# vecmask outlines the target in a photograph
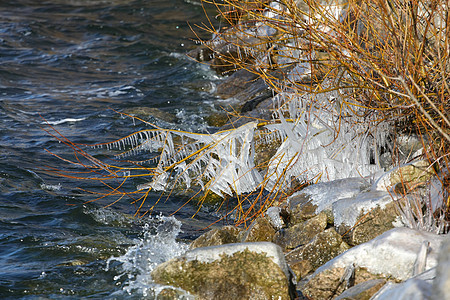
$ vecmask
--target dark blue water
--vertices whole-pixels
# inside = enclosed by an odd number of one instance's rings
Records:
[[[162,253],[176,254],[184,244],[175,238],[179,224],[176,220],[155,218],[160,214],[169,215],[187,199],[175,196],[159,206],[152,216],[139,219],[132,216],[136,208],[126,199],[109,208],[103,207],[115,199],[102,199],[103,203],[85,203],[93,198],[79,189],[101,190],[103,186],[97,182],[81,182],[51,175],[42,171],[50,167],[65,170],[71,166],[44,150],[63,157],[72,154],[72,150],[44,131],[49,128],[44,119],[68,139],[80,143],[93,143],[111,141],[145,127],[111,110],[130,112],[162,126],[200,131],[206,128],[203,118],[213,107],[214,72],[187,58],[184,54],[195,46],[193,34],[187,23],[198,24],[205,20],[203,8],[197,0],[52,0],[1,0],[0,5],[0,299],[64,299],[77,298],[112,299],[153,297],[145,277],[151,263],[163,259]],[[200,233],[200,229],[215,219],[202,211],[195,220],[189,218],[197,208],[188,204],[176,217],[183,224],[178,239],[189,239]],[[149,204],[157,199],[158,195],[150,195]]]

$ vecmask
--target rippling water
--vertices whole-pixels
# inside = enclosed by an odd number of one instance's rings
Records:
[[[45,132],[45,119],[67,138],[80,143],[90,143],[110,141],[139,129],[144,125],[135,124],[128,118],[123,118],[111,109],[135,113],[147,120],[166,126],[188,130],[204,130],[206,126],[202,117],[212,109],[214,98],[210,93],[214,88],[215,75],[206,67],[187,58],[184,54],[195,46],[194,36],[187,23],[198,24],[206,19],[200,3],[194,0],[111,0],[57,0],[49,1],[27,0],[2,0],[0,4],[0,299],[85,298],[104,299],[137,298],[152,298],[151,283],[145,275],[155,262],[182,251],[185,244],[178,239],[188,239],[199,234],[198,230],[215,219],[203,212],[196,220],[188,219],[197,208],[188,206],[176,216],[182,223],[180,233],[178,220],[157,216],[159,212],[167,216],[185,201],[174,197],[158,207],[159,211],[151,217],[142,219],[132,218],[134,207],[125,201],[107,209],[99,203],[85,203],[89,198],[76,187],[97,189],[96,183],[80,183],[73,180],[45,175],[41,170],[48,166],[64,169],[67,165],[43,149],[62,156],[72,153],[70,149]]]

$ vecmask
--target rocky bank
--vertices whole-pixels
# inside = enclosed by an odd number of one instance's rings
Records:
[[[427,162],[419,159],[397,167],[381,162],[384,170],[371,175],[333,180],[310,185],[294,193],[276,206],[270,208],[247,228],[228,226],[210,230],[191,243],[190,250],[183,255],[159,265],[151,274],[153,281],[169,286],[160,297],[180,297],[180,289],[186,292],[183,297],[192,297],[196,299],[416,299],[450,299],[450,237],[442,233],[447,231],[446,222],[432,218],[440,211],[439,200],[444,195],[439,195],[439,185]],[[238,44],[229,45],[216,43],[214,55],[208,47],[201,47],[188,54],[199,61],[208,62],[220,73],[228,74],[216,90],[218,98],[236,100],[235,109],[242,115],[225,117],[211,116],[211,124],[223,129],[241,125],[251,119],[268,120],[272,118],[274,93],[260,77],[246,70],[232,72],[220,60],[220,53],[227,54],[237,50]],[[419,153],[422,146],[413,136],[399,136],[396,144],[405,153]],[[301,65],[296,62],[287,74],[298,82],[311,80],[307,69],[300,70]],[[255,161],[259,157],[274,152],[276,148],[257,150]],[[265,37],[278,34],[266,32]],[[279,55],[278,61],[288,58]],[[291,64],[297,60],[291,55]]]
[[[387,192],[377,190],[377,185],[359,178],[348,178],[309,186],[289,197],[286,203],[272,209],[264,216],[257,219],[246,229],[230,226],[210,230],[191,243],[190,250],[183,255],[158,266],[151,275],[155,282],[184,290],[197,299],[450,299],[450,288],[448,275],[450,238],[444,235],[407,227],[406,217],[400,208],[403,201],[414,201],[407,197],[392,198]]]

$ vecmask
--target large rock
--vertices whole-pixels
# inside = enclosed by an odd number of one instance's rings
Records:
[[[310,262],[313,270],[317,269],[317,268],[338,255],[342,253],[350,248],[342,239],[340,235],[332,228],[331,228],[317,234],[308,244],[297,248],[286,254],[286,259],[290,265],[300,261],[306,260]]]
[[[260,218],[255,219],[248,229],[242,234],[242,242],[261,242],[265,241],[267,242],[271,242],[276,232],[269,220],[263,217],[258,217]]]
[[[201,247],[205,247],[240,242],[239,237],[239,233],[243,230],[234,226],[224,226],[220,228],[213,229],[203,234],[191,243],[190,248],[192,249]]]
[[[339,200],[333,203],[333,208],[334,222],[340,234],[346,234],[347,241],[352,245],[357,245],[371,240],[386,231],[394,228],[394,220],[400,215],[395,203],[389,193],[380,191],[371,191],[358,194],[354,197]]]
[[[337,291],[342,292],[345,287],[343,278],[346,278],[345,273],[349,273],[353,268],[355,275],[355,283],[366,281],[370,279],[387,277],[398,280],[405,280],[413,276],[418,265],[423,266],[419,269],[429,269],[436,266],[437,262],[437,256],[443,237],[432,233],[405,228],[395,228],[386,232],[374,239],[366,243],[353,247],[317,269],[303,288],[302,292],[314,299],[323,299],[319,297],[338,295]],[[362,280],[360,270],[366,270],[367,273]],[[424,243],[426,246],[426,251],[422,251]]]
[[[427,160],[422,160],[418,161],[415,161],[402,166],[396,167],[379,177],[373,185],[374,189],[382,191],[386,191],[394,188],[396,191],[404,193],[410,191],[408,190],[414,186],[416,186],[420,183],[428,181],[435,174],[433,168],[429,168],[430,164]]]
[[[300,245],[303,245],[307,243],[326,228],[327,224],[327,217],[325,213],[320,213],[319,215],[304,222],[279,231],[275,235],[273,241],[277,244],[287,249],[292,249]]]
[[[301,289],[302,293],[310,299],[331,299],[339,295],[348,288],[371,280],[384,279],[382,275],[377,276],[369,272],[364,268],[348,266],[347,268],[340,267],[324,270],[317,274],[313,274],[313,278],[306,283]]]
[[[289,299],[294,296],[295,292],[290,281],[290,273],[281,248],[273,243],[264,242],[256,243],[242,243],[200,248],[186,252],[183,256],[173,259],[158,266],[151,274],[153,280],[157,283],[178,287],[200,297],[202,299]]]
[[[216,95],[224,99],[232,97],[238,94],[243,92],[251,87],[253,83],[258,77],[257,75],[245,70],[239,70],[223,80],[217,87]]]

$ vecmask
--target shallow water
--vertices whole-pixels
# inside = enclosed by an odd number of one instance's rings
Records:
[[[132,217],[135,207],[124,200],[109,208],[103,206],[112,201],[106,198],[104,203],[84,203],[92,198],[77,188],[102,189],[98,182],[83,182],[49,175],[42,171],[49,166],[60,169],[71,167],[45,150],[64,157],[73,153],[70,149],[45,132],[49,124],[70,140],[80,143],[91,143],[111,141],[145,127],[113,111],[141,112],[144,119],[167,127],[198,131],[207,129],[203,117],[213,109],[215,99],[211,92],[217,77],[212,71],[186,57],[184,53],[195,47],[194,36],[187,22],[198,24],[205,20],[203,9],[197,0],[112,0],[58,0],[48,1],[26,0],[5,0],[0,2],[0,299],[39,299],[80,298],[105,299],[136,298],[153,298],[151,283],[145,275],[156,263],[184,250],[184,239],[190,239],[201,233],[201,229],[216,219],[208,213],[201,211],[195,220],[190,218],[197,208],[189,204],[176,215],[176,219],[157,216],[169,215],[186,200],[175,196],[160,205],[152,216],[141,219]],[[156,201],[158,195],[151,195],[149,202]]]

